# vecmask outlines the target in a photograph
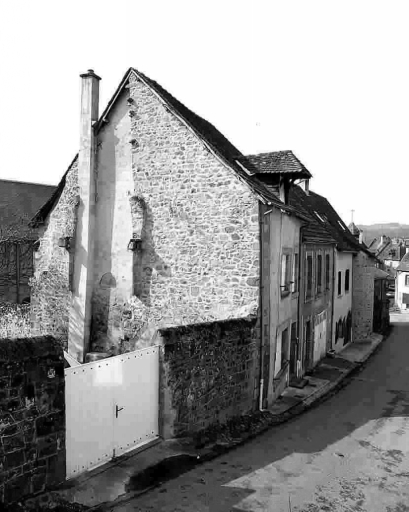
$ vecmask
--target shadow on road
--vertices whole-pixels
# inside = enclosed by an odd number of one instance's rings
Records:
[[[366,446],[365,433],[356,431],[370,422],[374,430],[381,429],[385,419],[395,417],[409,418],[409,366],[407,362],[409,355],[409,322],[397,321],[394,325],[391,333],[361,371],[353,376],[347,386],[325,402],[288,422],[272,428],[252,441],[211,462],[196,468],[179,479],[181,498],[183,502],[183,493],[194,486],[203,504],[207,504],[212,512],[233,510],[237,512],[241,510],[253,511],[253,508],[240,509],[244,500],[254,493],[273,493],[272,475],[276,486],[278,482],[282,482],[282,491],[287,489],[286,482],[290,479],[298,479],[303,472],[308,471],[308,464],[323,451],[344,438],[352,437],[352,452],[355,446]],[[289,458],[297,454],[300,469],[296,471],[290,468]],[[393,449],[395,457],[401,457],[404,453]],[[343,458],[343,453],[333,453],[335,457]],[[203,493],[196,489],[203,483]],[[214,486],[213,497],[208,491]],[[256,506],[255,510],[265,510]]]

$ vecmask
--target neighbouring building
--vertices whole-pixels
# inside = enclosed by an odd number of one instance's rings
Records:
[[[353,222],[349,227],[352,234],[360,245],[361,249],[356,255],[353,260],[353,284],[352,313],[352,340],[359,341],[368,338],[373,332],[375,285],[375,278],[378,268],[382,262],[371,249],[362,244],[362,236],[355,228]],[[389,245],[388,239],[381,244],[381,251]]]
[[[305,214],[289,215],[286,211],[264,207],[261,220],[263,224],[262,241],[263,264],[262,269],[262,332],[264,349],[263,356],[265,362],[264,367],[271,370],[262,372],[263,384],[263,403],[265,407],[273,402],[297,376],[299,371],[299,318],[298,307],[300,288],[300,256],[301,252],[300,239],[301,227],[310,220]],[[256,176],[277,196],[288,206],[289,196],[295,180],[311,179],[311,174],[290,150],[246,156]]]
[[[42,205],[51,195],[55,187],[48,185],[5,180],[0,180],[0,302],[4,302],[21,304],[30,302],[30,293],[29,280],[33,274],[33,260],[37,235],[36,230],[28,228],[28,222]]]
[[[300,349],[298,378],[302,377],[305,373],[311,370],[326,354],[331,347],[332,331],[334,271],[334,256],[336,241],[333,237],[321,223],[315,212],[309,189],[309,179],[303,182],[302,186],[293,187],[290,193],[290,204],[295,205],[309,217],[309,223],[301,228],[300,274],[302,278],[300,282],[299,312],[300,338]]]
[[[348,228],[335,210],[326,198],[311,191],[310,190],[309,201],[309,205],[321,226],[327,230],[336,242],[334,257],[334,273],[332,327],[331,349],[338,352],[353,340],[352,335],[353,286],[353,266],[354,258],[357,254],[363,248],[350,232]]]
[[[32,317],[36,333],[52,333],[65,338],[70,356],[81,362],[118,354],[161,343],[167,368],[168,395],[172,395],[174,425],[167,430],[181,435],[259,407],[267,407],[288,382],[291,369],[296,366],[290,343],[297,335],[298,262],[300,257],[299,233],[301,224],[309,219],[287,200],[293,180],[311,176],[302,166],[284,176],[279,170],[265,171],[260,161],[246,158],[212,125],[192,112],[151,79],[131,67],[102,115],[98,114],[99,77],[91,70],[82,76],[81,125],[80,149],[54,193],[33,218],[31,225],[41,232],[33,282]],[[198,412],[196,405],[207,400],[207,406]],[[193,377],[186,384],[186,373]]]
[[[385,235],[383,235],[378,238],[373,239],[371,243],[369,244],[368,249],[374,254],[378,261],[378,267],[386,268],[385,259],[389,257],[389,253],[392,247],[392,242],[391,238]],[[356,231],[356,227],[352,222],[349,227],[353,235],[357,237]]]
[[[383,257],[383,261],[386,269],[396,269],[398,266],[404,255],[408,252],[408,248],[402,243],[391,243],[386,253]]]
[[[409,309],[409,253],[406,253],[403,257],[396,269],[395,288],[395,302],[398,307],[403,310]]]

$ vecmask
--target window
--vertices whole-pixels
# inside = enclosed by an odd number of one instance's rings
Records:
[[[324,223],[325,221],[323,217],[316,211],[314,211],[315,214],[320,221]]]
[[[291,272],[290,263],[290,255],[288,254],[284,254],[282,255],[281,266],[281,295],[285,295],[289,293],[290,289],[290,270]]]
[[[409,275],[406,275],[405,278],[405,286],[409,286]]]
[[[338,295],[340,296],[342,293],[342,273],[340,270],[338,273]]]
[[[313,270],[313,266],[312,255],[308,255],[306,261],[306,299],[310,299],[312,296],[312,290]]]
[[[299,254],[295,252],[293,262],[292,283],[292,292],[294,293],[298,291],[299,283],[298,285],[299,277]]]
[[[329,290],[330,288],[330,255],[328,254],[326,254],[325,259],[325,267],[326,265],[325,274],[325,282],[326,290]]]
[[[350,271],[348,268],[345,273],[345,293],[348,293],[350,288]]]
[[[317,254],[316,269],[316,282],[317,294],[320,294],[322,291],[322,264],[322,256],[320,253],[318,256]]]

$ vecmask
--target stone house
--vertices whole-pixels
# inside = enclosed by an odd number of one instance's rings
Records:
[[[65,339],[69,354],[81,363],[158,344],[162,344],[166,378],[173,409],[163,413],[174,419],[168,435],[200,430],[212,423],[271,403],[280,389],[288,383],[291,354],[289,339],[296,336],[298,315],[297,306],[300,226],[309,219],[287,200],[294,179],[311,176],[301,167],[285,175],[278,170],[267,172],[257,166],[255,160],[244,156],[212,125],[192,112],[158,84],[131,67],[100,117],[98,112],[99,78],[92,70],[82,76],[80,149],[54,193],[32,219],[31,225],[40,231],[40,240],[32,290],[32,314],[35,332],[56,334]]]
[[[18,304],[30,302],[30,293],[29,280],[33,274],[33,257],[37,235],[36,231],[26,225],[40,207],[51,195],[55,187],[48,185],[5,180],[0,180],[0,302],[5,302]]]
[[[396,269],[395,288],[395,302],[398,307],[403,310],[409,309],[409,253],[406,253],[403,257]]]

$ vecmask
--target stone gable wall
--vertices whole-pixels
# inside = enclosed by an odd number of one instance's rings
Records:
[[[65,409],[64,364],[63,351],[52,337],[32,338],[8,340],[0,339],[0,503],[10,503],[18,501],[29,495],[39,493],[65,480]]]
[[[40,248],[34,255],[34,277],[31,281],[31,289],[32,293],[31,308],[32,328],[34,334],[50,334],[62,339],[65,345],[68,335],[68,308],[71,295],[70,290],[70,266],[72,266],[72,253],[64,248],[58,246],[58,239],[62,237],[74,237],[76,221],[76,207],[78,200],[78,186],[77,163],[76,161],[67,174],[65,187],[57,203],[47,218],[44,226],[40,227]]]
[[[97,209],[97,231],[96,250],[99,255],[95,270],[92,339],[93,350],[110,352],[131,350],[146,344],[145,336],[155,328],[168,327],[240,317],[257,310],[259,290],[259,230],[258,201],[245,183],[208,151],[196,135],[169,111],[152,91],[137,79],[120,97],[109,117],[110,121],[98,136],[102,145],[98,156],[99,202]],[[134,236],[142,238],[141,249],[132,253],[126,251],[127,242]],[[113,284],[112,288],[101,288],[106,274]],[[128,233],[126,237],[118,234],[118,225]],[[127,102],[129,95],[134,99],[131,105]],[[103,193],[108,186],[111,192]]]

